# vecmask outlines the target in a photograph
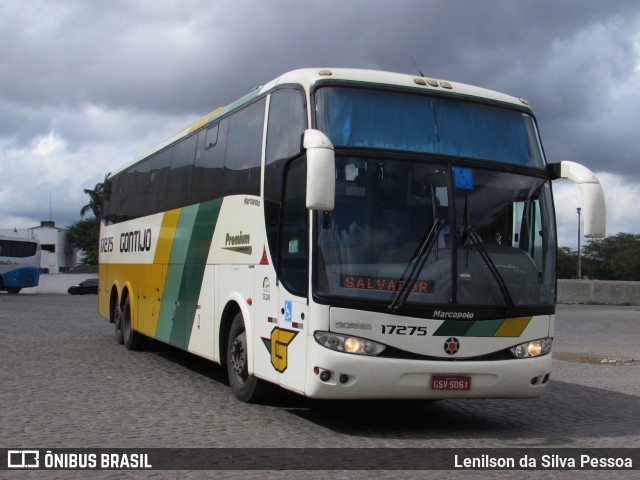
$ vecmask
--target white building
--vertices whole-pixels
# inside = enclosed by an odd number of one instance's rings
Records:
[[[77,251],[70,244],[67,238],[67,230],[62,228],[56,227],[54,221],[42,221],[40,226],[24,229],[0,229],[0,236],[23,238],[31,238],[39,240],[41,245],[41,269],[51,274],[67,272],[79,263]]]

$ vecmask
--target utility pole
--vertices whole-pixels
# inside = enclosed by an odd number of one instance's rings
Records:
[[[578,280],[582,279],[581,270],[581,223],[580,219],[581,213],[581,208],[579,207],[577,208],[578,222]]]

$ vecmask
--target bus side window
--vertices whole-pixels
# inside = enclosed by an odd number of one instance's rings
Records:
[[[287,162],[300,154],[300,143],[302,135],[307,127],[305,98],[301,90],[293,88],[283,88],[272,93],[270,98],[268,124],[266,143],[266,158],[264,188],[265,210],[265,218],[269,248],[272,253],[274,265],[277,269],[278,238],[280,215],[280,207],[282,200],[284,173]]]
[[[159,212],[166,210],[166,193],[170,179],[169,174],[171,158],[171,149],[165,149],[154,156],[150,159],[152,163],[153,173],[151,174],[149,190],[150,192],[148,205],[151,213]]]
[[[223,197],[224,158],[226,143],[226,128],[229,123],[225,120],[224,120],[198,133],[198,143],[193,180],[193,189],[192,193],[194,203],[202,202],[211,199]]]
[[[299,296],[307,296],[307,272],[308,228],[307,224],[308,214],[305,203],[306,193],[306,158],[302,157],[293,161],[287,170],[285,180],[280,240],[280,279],[283,285],[292,293]]]
[[[229,122],[225,155],[225,171],[224,182],[226,195],[241,194],[260,195],[260,165],[265,106],[265,99],[263,98],[229,116]]]
[[[152,163],[149,159],[145,159],[129,168],[126,175],[129,176],[132,184],[127,193],[131,198],[128,202],[131,217],[138,217],[146,215],[152,206],[148,203],[149,195],[149,180]]]
[[[174,208],[192,203],[190,195],[196,148],[197,135],[192,135],[176,143],[172,148],[171,163],[169,175],[171,180],[169,184],[170,186],[166,193],[168,197],[167,201],[169,210]]]

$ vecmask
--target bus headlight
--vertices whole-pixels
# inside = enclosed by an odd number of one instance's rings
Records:
[[[376,342],[358,337],[351,336],[321,331],[316,331],[314,334],[315,341],[326,348],[336,351],[347,353],[363,355],[379,355],[385,348],[385,346]]]
[[[529,358],[541,356],[547,354],[551,351],[552,343],[553,339],[549,337],[540,339],[524,343],[511,348],[510,351],[516,358]]]

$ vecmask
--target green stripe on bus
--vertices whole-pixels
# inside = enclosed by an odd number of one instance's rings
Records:
[[[447,320],[434,332],[433,336],[456,336],[479,337],[519,337],[522,333],[529,323],[532,317],[519,317],[516,318],[470,321]]]
[[[467,321],[457,320],[455,321],[446,321],[434,332],[433,336],[464,336],[469,330],[475,322],[473,321]]]
[[[476,321],[472,327],[467,331],[466,336],[475,337],[492,337],[504,322],[504,320],[500,319],[494,320],[488,320]]]
[[[160,313],[155,337],[160,340],[185,349],[190,335],[205,268],[214,231],[223,199],[217,199],[199,204],[190,206],[182,209],[176,230],[169,261]]]
[[[172,332],[175,326],[185,325],[181,317],[184,312],[180,307],[180,288],[182,283],[186,257],[193,228],[195,222],[198,205],[182,208],[175,235],[170,256],[167,272],[156,334],[157,339],[171,344]]]
[[[200,204],[195,221],[186,261],[188,269],[184,272],[183,283],[181,289],[181,298],[184,298],[186,311],[183,343],[183,348],[187,348],[191,333],[197,305],[203,280],[204,273],[214,231],[222,203],[222,198]]]

